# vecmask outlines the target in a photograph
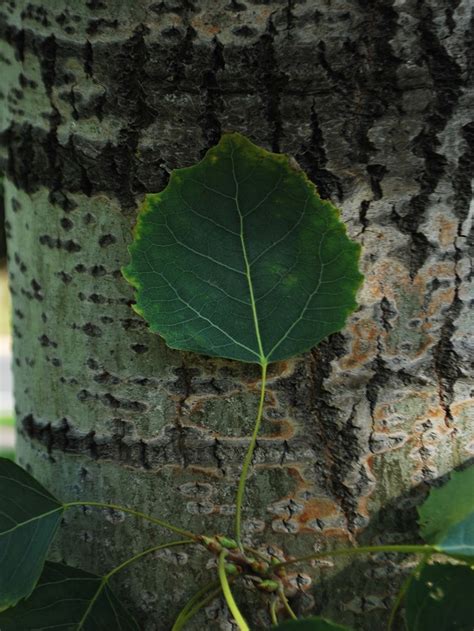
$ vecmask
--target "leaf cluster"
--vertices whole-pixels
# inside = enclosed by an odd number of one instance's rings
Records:
[[[396,608],[404,597],[406,631],[472,631],[474,624],[474,498],[474,468],[454,473],[447,485],[434,489],[420,509],[420,532],[426,545],[393,545],[340,549],[276,563],[242,544],[241,521],[245,484],[263,414],[267,364],[305,352],[331,333],[340,330],[356,306],[355,295],[363,279],[358,268],[360,248],[348,236],[336,208],[319,197],[311,181],[285,156],[272,154],[256,146],[239,134],[226,134],[198,165],[174,171],[164,192],[147,196],[139,216],[130,261],[123,273],[136,289],[136,311],[145,317],[152,331],[159,333],[171,348],[260,364],[262,371],[260,402],[255,427],[246,453],[237,492],[235,540],[227,536],[199,535],[133,509],[92,501],[60,502],[26,471],[4,458],[0,458],[0,625],[1,631],[40,631],[53,628],[62,631],[139,631],[139,624],[115,595],[109,583],[124,568],[161,549],[185,545],[201,545],[218,558],[218,579],[199,590],[183,607],[171,631],[180,631],[205,604],[223,594],[240,631],[250,630],[232,594],[232,584],[245,575],[267,599],[275,631],[351,631],[344,627],[319,617],[297,620],[286,595],[286,567],[327,556],[391,552],[421,555],[421,561],[400,592]],[[65,511],[80,506],[120,510],[182,536],[180,540],[165,542],[135,554],[102,576],[45,560]],[[447,562],[431,561],[436,554],[447,556]],[[390,627],[398,610],[392,610]],[[283,615],[292,619],[278,622]]]

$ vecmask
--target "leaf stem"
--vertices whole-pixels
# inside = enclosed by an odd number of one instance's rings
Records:
[[[240,631],[250,631],[250,629],[243,617],[236,603],[232,594],[225,569],[225,560],[228,553],[228,550],[223,550],[219,556],[218,568],[219,578],[221,583],[223,594],[230,611],[233,615],[234,619],[238,626]]]
[[[197,592],[186,604],[180,612],[173,625],[171,631],[181,631],[186,623],[203,607],[209,602],[211,601],[220,593],[221,589],[220,581],[218,580],[206,586]]]
[[[277,602],[278,602],[276,598],[274,598],[271,603],[270,606],[270,613],[271,621],[273,625],[277,625],[278,623],[278,619],[276,611]]]
[[[263,414],[266,387],[267,367],[268,364],[265,362],[261,364],[261,387],[259,405],[254,428],[250,443],[245,456],[239,481],[236,500],[236,511],[235,532],[237,543],[243,552],[243,547],[241,539],[242,508],[248,471],[251,463],[260,427]]]
[[[137,561],[143,557],[157,551],[174,547],[184,545],[195,544],[196,542],[192,539],[188,539],[184,540],[179,540],[166,543],[151,547],[131,557],[114,568],[110,571],[104,576],[104,580],[108,581],[111,577],[129,565]]]
[[[298,619],[295,613],[291,607],[286,596],[283,589],[278,590],[278,594],[287,612],[290,616],[292,620],[296,620]]]
[[[104,575],[98,588],[86,609],[81,619],[78,624],[77,631],[81,631],[86,620],[99,596],[107,584],[111,577],[129,565],[147,555],[159,550],[187,544],[194,544],[195,540],[189,540],[174,541],[151,547],[131,557],[114,568],[105,575]]]
[[[63,509],[67,510],[74,507],[83,506],[87,506],[114,510],[126,513],[155,524],[175,533],[191,539],[194,541],[198,541],[198,536],[191,532],[173,525],[165,521],[135,510],[129,508],[114,504],[91,501],[75,501],[63,504]]]
[[[409,588],[417,572],[421,570],[426,564],[429,558],[430,554],[426,554],[422,559],[410,573],[408,577],[407,577],[398,593],[392,608],[390,614],[387,626],[387,631],[392,631],[396,616],[396,615],[405,595]]]
[[[306,561],[315,560],[332,556],[348,556],[362,554],[383,553],[381,552],[390,553],[415,554],[429,555],[436,552],[435,546],[425,545],[380,545],[378,546],[363,546],[355,548],[343,548],[317,553],[300,557],[287,561],[275,564],[274,568],[283,567]]]

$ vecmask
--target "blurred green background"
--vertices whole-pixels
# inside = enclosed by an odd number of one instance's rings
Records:
[[[10,312],[11,308],[7,277],[4,219],[3,188],[0,181],[0,337],[3,345],[7,345],[10,334]],[[0,435],[4,432],[10,433],[14,425],[14,421],[11,414],[5,414],[5,412],[0,410]],[[0,442],[0,456],[13,457],[14,453],[11,448],[6,448]],[[4,375],[0,375],[0,379],[5,379]]]

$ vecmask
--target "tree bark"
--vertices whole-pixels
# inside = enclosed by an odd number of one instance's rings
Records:
[[[468,236],[474,149],[472,54],[472,6],[470,0],[202,0],[68,1],[10,0],[1,6],[1,128],[10,277],[13,301],[15,395],[18,426],[18,460],[62,500],[94,499],[136,507],[193,530],[232,533],[235,490],[258,399],[258,372],[248,366],[172,351],[130,309],[134,294],[121,275],[140,199],[165,187],[170,169],[194,163],[227,130],[240,131],[270,150],[292,154],[326,196],[339,206],[351,236],[362,243],[365,283],[359,294],[360,307],[346,327],[303,357],[272,366],[266,412],[245,505],[245,529],[254,546],[266,541],[292,555],[352,542],[396,542],[415,537],[415,506],[432,482],[471,458],[474,450],[473,424],[469,414],[469,279]],[[380,630],[408,562],[386,557],[369,562],[320,564],[301,571],[294,605],[301,613],[311,610],[366,630]],[[211,576],[207,556],[184,551],[163,554],[119,576],[116,585],[147,631],[167,629],[184,601]],[[166,534],[122,515],[80,509],[66,514],[54,556],[72,565],[100,573]],[[216,601],[189,628],[232,629],[225,607]],[[256,629],[269,622],[264,611],[254,614],[243,608]]]

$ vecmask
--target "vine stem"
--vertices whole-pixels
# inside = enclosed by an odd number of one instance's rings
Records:
[[[228,550],[224,550],[219,554],[218,571],[219,577],[221,584],[224,597],[231,613],[238,626],[240,631],[250,631],[250,629],[243,617],[233,597],[227,577],[225,566],[225,560],[228,553]]]
[[[165,521],[135,510],[129,508],[114,504],[91,501],[75,501],[63,504],[63,509],[67,510],[74,507],[83,506],[87,506],[114,510],[126,513],[155,524],[175,533],[190,539],[194,542],[198,541],[198,536],[193,533],[175,526]]]
[[[278,592],[279,597],[281,600],[287,612],[292,620],[297,620],[297,617],[295,613],[291,607],[289,603],[285,593],[283,589],[280,589]]]
[[[248,472],[252,459],[262,419],[264,406],[266,387],[267,367],[268,365],[266,361],[262,361],[261,368],[261,385],[259,405],[252,437],[244,459],[237,492],[236,503],[236,512],[235,531],[236,539],[240,549],[244,550],[241,539],[242,508]]]
[[[181,631],[188,621],[203,607],[209,602],[211,602],[221,591],[221,585],[219,579],[213,583],[207,585],[198,591],[186,604],[180,612],[173,625],[171,631]]]
[[[103,576],[100,584],[78,624],[77,631],[81,631],[86,620],[95,603],[112,576],[143,557],[160,550],[182,545],[195,544],[196,542],[192,539],[185,539],[187,540],[174,541],[151,547],[129,558],[111,570],[105,575]]]
[[[278,619],[276,611],[276,607],[278,602],[276,598],[274,598],[271,603],[270,606],[270,613],[271,621],[273,625],[277,625],[278,623]]]
[[[424,545],[382,545],[378,546],[362,546],[355,548],[344,548],[312,554],[275,564],[274,569],[287,566],[306,561],[315,560],[332,556],[348,556],[361,554],[382,553],[380,552],[392,553],[415,554],[421,554],[429,556],[437,551],[434,546]]]
[[[430,555],[426,554],[422,559],[410,573],[408,577],[407,577],[398,593],[392,608],[390,614],[387,627],[387,631],[392,631],[396,616],[402,602],[416,575],[426,564],[428,560]]]

